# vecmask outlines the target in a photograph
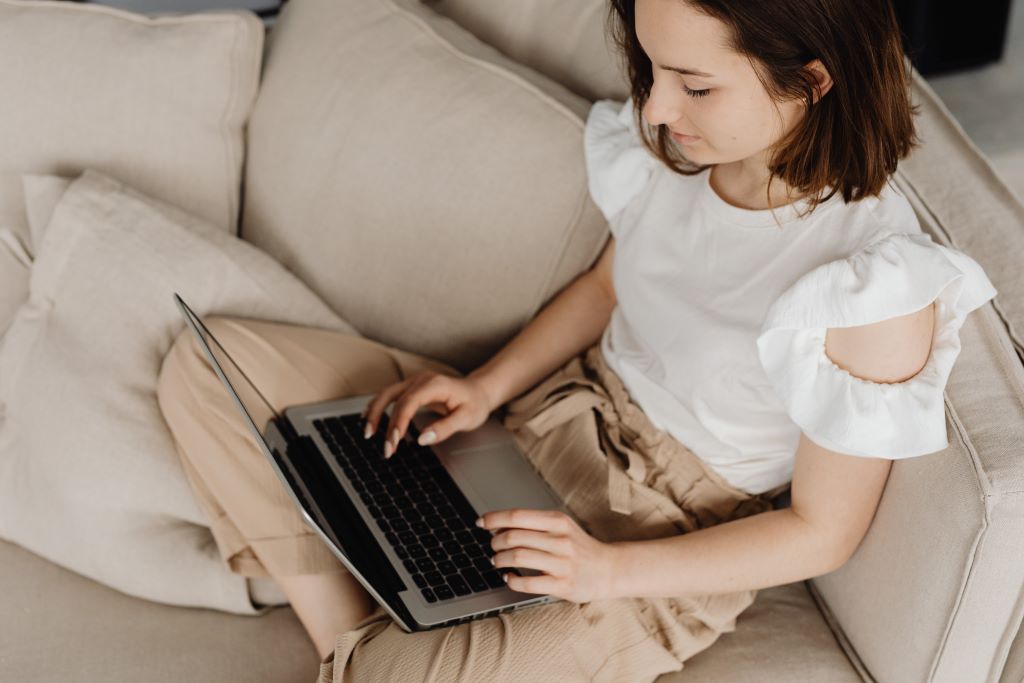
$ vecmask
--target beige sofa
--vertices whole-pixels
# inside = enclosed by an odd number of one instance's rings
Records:
[[[443,0],[416,6],[416,1],[292,0],[268,36],[261,88],[248,126],[241,236],[277,258],[367,337],[436,357],[468,371],[507,341],[547,300],[592,263],[607,236],[607,227],[585,193],[579,136],[589,103],[598,98],[625,98],[626,86],[601,34],[605,5],[599,0]],[[1024,276],[1024,210],[921,79],[913,85],[923,142],[896,177],[933,239],[962,249],[982,264],[1000,294],[969,317],[961,331],[963,349],[946,387],[948,450],[895,463],[873,526],[855,555],[839,570],[812,580],[766,589],[726,636],[662,681],[741,683],[754,681],[1016,683],[1024,680]],[[56,566],[12,544],[0,542],[0,681],[313,681],[317,657],[290,608],[282,607],[257,618],[164,605],[127,596]]]

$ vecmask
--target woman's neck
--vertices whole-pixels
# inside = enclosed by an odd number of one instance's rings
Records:
[[[792,203],[800,198],[781,178],[775,177],[771,182],[771,205],[769,205],[767,192],[770,175],[767,165],[767,153],[762,153],[739,161],[730,162],[713,166],[710,172],[710,183],[716,194],[729,204],[743,209],[758,210],[777,208]]]

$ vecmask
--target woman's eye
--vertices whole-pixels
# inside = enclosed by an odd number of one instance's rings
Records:
[[[692,97],[697,98],[703,97],[709,94],[710,89],[693,90],[683,85],[683,89],[688,95]]]

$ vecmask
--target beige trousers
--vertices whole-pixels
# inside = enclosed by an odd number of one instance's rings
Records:
[[[659,599],[624,598],[579,604],[563,601],[427,632],[406,633],[380,608],[337,639],[335,650],[320,665],[319,681],[652,681],[663,673],[680,670],[685,660],[712,645],[721,634],[734,630],[736,617],[754,601],[756,590],[685,598]],[[656,538],[678,534],[771,509],[771,499],[787,486],[754,497],[734,488],[673,437],[653,426],[606,363],[596,343],[497,412],[531,462],[593,536],[604,541]],[[161,409],[175,437],[184,470],[210,523],[217,545],[231,571],[250,577],[270,577],[346,570],[303,521],[245,428],[240,415],[187,329],[176,340],[163,363],[158,392]],[[212,316],[204,322],[275,408],[377,391],[425,368],[461,377],[446,364],[352,335],[241,318]]]

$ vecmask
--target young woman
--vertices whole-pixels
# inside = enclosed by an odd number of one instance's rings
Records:
[[[223,317],[209,320],[211,328],[277,406],[375,392],[365,416],[369,438],[390,406],[392,433],[374,435],[388,457],[405,436],[412,414],[425,405],[441,414],[423,436],[435,443],[478,426],[496,409],[530,459],[587,529],[561,513],[520,509],[488,512],[479,523],[492,531],[495,566],[534,568],[540,575],[506,577],[512,589],[562,597],[564,601],[431,632],[403,633],[318,541],[293,510],[187,331],[174,344],[161,373],[160,403],[179,444],[183,463],[231,569],[251,577],[270,576],[282,587],[322,656],[321,680],[579,680],[650,681],[712,644],[753,601],[758,590],[831,572],[851,557],[871,523],[893,460],[940,451],[946,446],[943,387],[960,348],[957,333],[967,314],[996,293],[975,261],[924,236],[907,200],[890,184],[890,177],[915,140],[898,29],[888,0],[612,0],[609,19],[628,66],[632,96],[624,105],[602,100],[591,109],[584,136],[591,195],[608,220],[613,235],[595,266],[563,291],[494,358],[465,377],[440,363],[364,339],[314,329]],[[773,509],[771,499],[791,486],[791,506]]]

